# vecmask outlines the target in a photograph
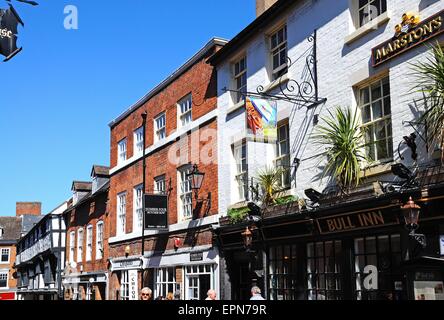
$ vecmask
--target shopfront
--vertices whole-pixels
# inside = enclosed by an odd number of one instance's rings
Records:
[[[110,293],[116,300],[139,300],[139,285],[141,277],[140,275],[142,271],[143,260],[139,257],[130,257],[128,258],[121,258],[110,260],[111,264],[111,279],[110,281],[112,290],[115,291]]]
[[[349,203],[345,201],[306,212],[299,212],[278,217],[264,217],[262,223],[249,227],[253,233],[253,245],[247,251],[242,234],[248,224],[222,226],[218,236],[229,275],[229,282],[222,285],[231,286],[231,292],[224,299],[244,300],[249,298],[249,290],[252,285],[259,285],[267,298],[271,300],[401,300],[418,298],[439,299],[443,297],[441,293],[444,267],[444,257],[440,242],[444,231],[444,198],[439,190],[434,190],[425,197],[419,191],[412,194],[421,208],[419,233],[424,234],[427,242],[425,248],[406,230],[401,206],[409,199],[405,194],[393,194],[376,197],[368,197]]]
[[[107,300],[107,282],[108,277],[106,272],[95,272],[93,273],[71,274],[64,277],[63,281],[63,285],[65,289],[65,300]]]
[[[144,268],[148,275],[148,286],[153,289],[153,294],[154,298],[160,297],[166,297],[168,293],[179,294],[182,300],[204,300],[207,296],[208,289],[212,289],[219,293],[219,258],[217,249],[207,246],[200,247],[188,248],[170,252],[166,252],[162,255],[155,255],[145,258]]]

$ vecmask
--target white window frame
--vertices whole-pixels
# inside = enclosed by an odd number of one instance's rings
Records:
[[[4,253],[2,252],[7,251],[7,257],[8,257],[7,261],[0,260],[0,264],[9,264],[10,262],[10,258],[11,252],[10,248],[1,248],[0,253],[0,258],[1,260],[4,254]]]
[[[139,127],[141,128],[136,129],[133,134],[134,138],[134,155],[139,155],[143,154],[143,147],[144,141],[143,127]]]
[[[269,36],[269,41],[270,53],[269,51],[270,58],[271,80],[274,81],[278,79],[288,72],[288,62],[287,58],[288,54],[287,31],[287,25],[285,24],[278,29]],[[274,57],[277,57],[280,63],[276,68],[274,65]],[[279,34],[282,30],[283,34],[283,41],[279,42]],[[281,60],[281,53],[285,51],[285,60],[283,63]],[[276,36],[277,42],[274,46],[273,44],[273,40]]]
[[[393,142],[393,126],[391,108],[391,96],[390,79],[388,75],[370,82],[365,85],[358,88],[357,103],[358,101],[358,108],[361,115],[361,128],[363,131],[364,139],[364,143],[367,144],[365,131],[369,128],[373,128],[373,136],[374,160],[373,164],[383,163],[393,160],[394,153]],[[388,157],[382,158],[379,157],[377,148],[376,146],[378,141],[382,141],[385,140]],[[389,126],[385,125],[385,139],[377,139],[377,133],[376,131],[377,125],[382,122],[389,122]],[[373,104],[381,102],[381,109],[382,117],[377,118],[375,119],[373,112]],[[380,98],[373,99],[372,89],[377,83],[382,90]],[[369,107],[370,121],[364,122],[363,118],[365,113],[363,109]],[[369,98],[369,102],[364,102],[362,96],[363,90],[368,90]],[[386,79],[389,87],[389,93],[384,92],[384,82]],[[390,113],[386,113],[386,104],[388,103],[390,107]],[[368,156],[367,149],[364,153]]]
[[[93,227],[92,225],[88,225],[86,231],[86,261],[92,261],[92,256],[93,250],[92,245],[93,247]]]
[[[235,163],[235,173],[234,177],[237,188],[237,196],[239,201],[243,201],[248,199],[248,160],[247,162],[248,154],[247,143],[244,141],[241,143],[233,145],[233,155]],[[245,147],[245,158],[242,154]]]
[[[387,0],[366,0],[366,4],[362,6],[359,6],[359,0],[351,0],[356,2],[353,5],[354,8],[352,13],[353,17],[354,24],[356,29],[358,29],[364,26],[369,23],[374,19],[378,17],[384,13],[387,12]],[[376,16],[371,17],[370,13],[373,13],[371,9],[370,10],[370,6],[374,6],[378,9],[382,8],[381,12],[378,12]],[[366,17],[361,20],[360,13],[361,11],[365,10],[366,6],[368,8],[367,11],[367,17]],[[380,4],[379,5],[379,8],[375,6],[376,3]],[[383,12],[384,7],[383,3],[385,3],[385,9]]]
[[[175,293],[177,284],[176,277],[176,267],[168,267],[166,268],[162,268],[156,269],[156,279],[154,295],[157,297],[160,296],[166,297],[168,293],[169,292]],[[169,275],[169,271],[172,271],[173,279],[170,279]],[[173,291],[169,291],[168,287],[172,285],[173,287]]]
[[[157,142],[165,139],[166,137],[166,112],[163,112],[157,116],[154,120],[154,136],[155,142]]]
[[[276,153],[276,157],[274,161],[276,167],[280,168],[285,171],[281,174],[280,183],[281,187],[286,188],[291,188],[291,179],[290,156],[290,143],[289,126],[288,122],[278,124],[277,132]],[[280,135],[280,129],[284,127],[287,136],[283,137]],[[287,153],[282,152],[281,144],[286,143]],[[285,182],[287,174],[289,176],[288,180],[289,180],[287,185]]]
[[[179,221],[185,221],[193,218],[193,214],[192,210],[193,204],[193,199],[191,185],[191,176],[187,178],[186,176],[190,173],[192,169],[191,165],[186,165],[178,169],[178,203]]]
[[[120,284],[121,282],[120,291],[120,300],[129,300],[130,294],[129,290],[130,286],[129,271],[127,270],[122,270],[121,273],[121,279]]]
[[[117,213],[116,218],[117,218],[116,223],[117,229],[116,227],[117,235],[122,235],[126,234],[126,197],[127,193],[126,192],[122,192],[117,195]]]
[[[118,155],[118,164],[120,164],[127,160],[127,138],[125,138],[118,142],[118,151],[117,149]]]
[[[166,176],[164,175],[162,175],[155,178],[154,179],[154,193],[157,194],[165,194],[166,192]]]
[[[103,221],[99,221],[96,226],[96,260],[99,260],[103,258],[104,242],[103,244],[104,238],[104,223]]]
[[[0,278],[4,278],[6,275],[6,279],[2,279],[5,280],[6,280],[6,286],[2,287],[0,287],[0,289],[9,289],[9,272],[5,271],[7,272],[2,272],[4,271],[0,272]]]
[[[84,232],[83,228],[79,228],[77,231],[77,263],[81,263],[83,258],[83,248]]]
[[[193,121],[192,116],[192,94],[190,93],[183,98],[177,103],[178,111],[178,127],[183,127],[187,125]]]
[[[0,226],[0,239],[3,237],[4,233],[4,228]]]
[[[247,59],[246,55],[244,55],[232,64],[233,72],[233,87],[235,91],[232,98],[235,105],[244,101],[245,99],[245,93],[247,90],[247,81],[248,83],[247,74]],[[245,83],[242,83],[243,79],[245,79]]]
[[[143,184],[142,184],[135,186],[133,189],[133,228],[134,232],[137,232],[142,231],[143,225],[143,193],[144,195],[143,188]]]
[[[188,265],[184,267],[184,273],[183,271],[185,282],[185,300],[191,300],[190,294],[190,290],[197,289],[198,294],[200,291],[200,280],[199,276],[210,275],[210,288],[216,288],[215,265],[213,264],[202,264],[200,265]],[[196,286],[192,285],[193,286],[189,286],[190,278],[194,278],[198,284]],[[192,297],[195,298],[197,297]]]
[[[75,237],[76,233],[75,231],[71,231],[70,234],[70,241],[69,243],[70,247],[70,251],[69,262],[73,262],[75,261],[75,257],[76,246]]]

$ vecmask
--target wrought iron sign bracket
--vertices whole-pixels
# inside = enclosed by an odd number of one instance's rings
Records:
[[[313,43],[312,48],[302,53],[300,57],[294,61],[287,57],[287,69],[290,70],[292,66],[294,66],[296,62],[305,57],[305,67],[307,71],[306,79],[299,81],[292,79],[283,79],[283,77],[279,78],[279,82],[276,87],[278,92],[274,93],[270,93],[263,85],[259,85],[256,89],[256,92],[242,91],[229,89],[226,87],[222,89],[225,92],[230,92],[237,93],[244,97],[250,97],[270,100],[275,101],[285,101],[296,104],[300,107],[307,107],[308,110],[326,102],[328,98],[320,98],[318,88],[317,55],[317,32],[315,29],[314,33],[307,38],[308,43]]]
[[[412,121],[403,121],[402,123],[403,125],[407,124],[413,128],[413,129],[416,133],[426,145],[426,149],[427,153],[429,151],[428,142],[428,132],[427,123],[426,121],[422,122]],[[421,126],[420,125],[424,126],[425,130],[425,136],[418,130],[417,126]]]

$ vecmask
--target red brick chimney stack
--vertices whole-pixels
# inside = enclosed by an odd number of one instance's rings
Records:
[[[41,203],[39,202],[17,202],[16,205],[16,215],[17,217],[25,215],[32,215],[37,216],[41,215]]]

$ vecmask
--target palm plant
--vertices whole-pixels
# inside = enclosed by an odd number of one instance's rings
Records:
[[[283,173],[284,169],[280,168],[270,167],[267,166],[258,172],[256,179],[258,183],[260,190],[256,190],[255,189],[256,193],[261,193],[261,201],[263,206],[274,205],[282,192],[281,181],[281,177]]]
[[[433,147],[429,148],[433,153],[434,149],[433,146],[438,146],[441,150],[441,160],[444,161],[444,51],[440,45],[436,44],[432,49],[430,55],[423,61],[413,64],[413,77],[415,84],[411,91],[422,93],[423,97],[422,104],[423,102],[426,112],[420,117],[420,122],[427,124],[428,136],[428,144]]]
[[[363,132],[360,127],[357,112],[354,112],[349,108],[344,109],[340,107],[336,107],[333,112],[328,110],[330,116],[322,119],[324,123],[318,126],[312,138],[315,144],[327,148],[319,156],[328,158],[322,174],[322,178],[328,175],[335,179],[342,192],[345,192],[351,188],[356,186],[360,183],[361,167],[362,163],[368,160],[365,154],[363,142],[364,141]]]

